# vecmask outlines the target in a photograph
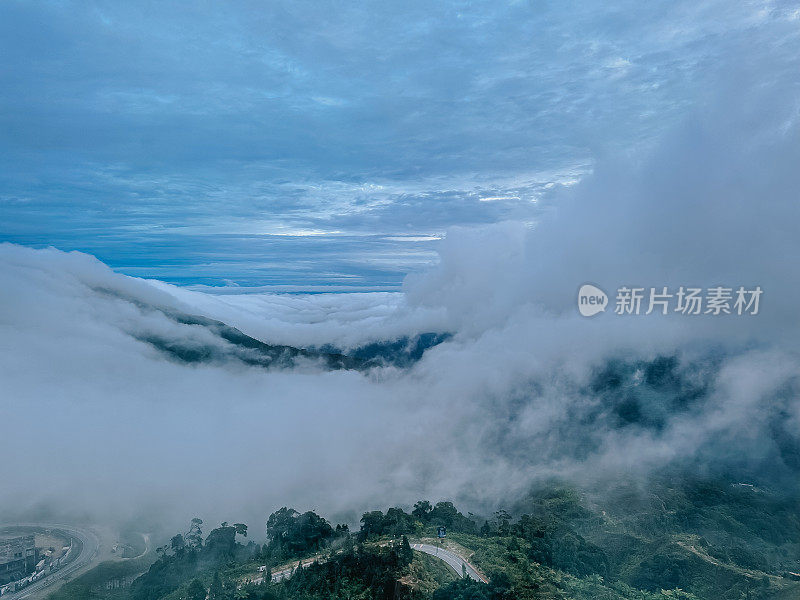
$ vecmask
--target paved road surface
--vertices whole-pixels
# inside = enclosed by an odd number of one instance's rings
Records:
[[[75,576],[90,566],[99,552],[99,541],[96,535],[90,531],[60,524],[24,523],[15,523],[8,526],[58,530],[77,539],[83,544],[79,554],[58,570],[18,591],[3,595],[1,600],[21,600],[29,597],[51,585],[55,582],[69,576]]]
[[[411,543],[411,549],[428,554],[443,561],[455,571],[460,578],[463,574],[463,569],[462,565],[466,567],[467,576],[472,579],[479,582],[488,583],[488,580],[482,575],[464,558],[454,552],[433,545],[421,543]],[[271,578],[272,582],[278,582],[289,578],[297,570],[297,565],[273,572]],[[302,567],[304,568],[319,558],[318,556],[302,561]],[[251,580],[251,583],[258,584],[263,583],[264,577],[262,576]]]
[[[278,582],[291,577],[298,567],[295,565],[284,569],[272,572],[271,577],[271,582]],[[302,561],[302,567],[304,568],[316,561],[320,557],[316,556]],[[265,576],[261,576],[250,580],[250,583],[259,584],[263,582]]]
[[[465,566],[467,575],[471,579],[488,584],[488,580],[479,573],[466,559],[451,551],[434,545],[421,543],[411,543],[412,549],[431,555],[443,561],[455,571],[461,577]]]

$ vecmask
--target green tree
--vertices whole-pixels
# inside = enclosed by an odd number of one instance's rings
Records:
[[[266,527],[269,540],[267,555],[276,552],[285,556],[297,556],[312,551],[318,551],[327,544],[327,542],[335,536],[334,528],[323,518],[312,511],[300,514],[295,510],[284,507],[269,516]]]
[[[489,537],[491,534],[491,527],[488,521],[489,520],[485,520],[484,524],[481,526],[480,531],[481,536],[485,537]]]
[[[201,581],[197,579],[193,579],[189,585],[187,589],[187,600],[206,600],[207,592]]]
[[[459,517],[463,517],[455,507],[453,503],[448,501],[449,502],[440,502],[436,504],[430,513],[430,520],[435,522],[435,524],[444,526],[451,529],[456,521],[457,523]]]
[[[267,520],[266,528],[266,532],[269,539],[274,541],[286,537],[294,525],[294,522],[299,515],[298,511],[283,506],[282,508],[272,513]]]
[[[225,600],[226,596],[220,576],[218,571],[215,571],[209,591],[209,600]]]
[[[364,538],[376,537],[382,535],[384,528],[384,516],[382,512],[378,510],[374,511],[370,511],[363,514],[361,520],[361,532]]]
[[[186,542],[195,547],[200,547],[202,544],[202,531],[201,527],[203,523],[202,519],[196,517],[191,520],[190,528],[185,537]]]
[[[398,507],[388,509],[383,520],[382,534],[388,534],[396,537],[405,534],[414,532],[415,528],[415,518]]]
[[[173,551],[177,554],[179,554],[183,552],[185,548],[186,544],[184,538],[181,534],[177,534],[171,538],[171,547]]]
[[[403,562],[410,565],[413,560],[413,551],[410,545],[407,537],[403,534],[400,553],[400,557]]]
[[[411,514],[421,521],[423,522],[427,522],[431,511],[433,507],[429,501],[425,500],[420,500],[414,504],[414,507]]]
[[[230,526],[213,529],[206,538],[205,547],[205,555],[210,556],[217,560],[228,558],[232,558],[235,552],[236,548],[235,536],[236,532],[234,527]]]
[[[498,524],[498,535],[502,537],[506,537],[510,535],[510,523],[512,516],[505,510],[501,509],[496,511],[494,516]]]

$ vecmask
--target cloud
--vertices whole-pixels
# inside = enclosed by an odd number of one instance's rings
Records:
[[[4,490],[3,505],[76,512],[78,507],[109,518],[134,515],[140,507],[157,507],[167,521],[199,513],[227,518],[232,511],[256,522],[276,506],[288,503],[353,517],[348,511],[429,497],[455,497],[478,510],[512,499],[539,478],[559,476],[586,484],[599,479],[635,476],[675,463],[708,471],[731,467],[746,476],[790,480],[797,468],[798,369],[793,295],[798,286],[792,267],[800,251],[786,223],[796,222],[794,157],[797,150],[797,127],[788,108],[763,115],[745,135],[761,142],[730,153],[724,143],[741,113],[702,112],[632,170],[610,162],[570,193],[558,210],[535,226],[509,222],[487,228],[451,230],[441,245],[439,266],[406,281],[404,293],[298,295],[207,293],[121,276],[87,255],[2,246],[2,305],[2,379],[9,398],[2,405],[5,419],[15,424],[1,442],[8,453],[36,435],[37,445],[0,477],[15,484]],[[452,339],[432,349],[411,370],[377,369],[368,374],[307,369],[269,371],[232,364],[176,365],[140,339],[142,331],[195,343],[210,343],[205,331],[179,326],[148,305],[218,318],[265,342],[303,346],[329,343],[346,347],[433,330],[454,332]],[[586,321],[575,311],[575,289],[589,277],[600,284],[634,281],[654,284],[738,282],[762,284],[767,294],[761,318],[603,317]],[[728,243],[729,236],[761,239],[761,246]],[[753,194],[767,191],[770,201],[752,204]],[[719,186],[734,172],[737,185]]]
[[[342,284],[342,274],[369,286],[399,287],[401,273],[419,269],[430,259],[430,245],[413,252],[385,240],[386,236],[439,234],[446,228],[540,218],[545,186],[579,179],[605,153],[638,152],[675,124],[713,82],[715,66],[760,47],[777,67],[795,52],[790,7],[715,2],[571,7],[486,3],[418,3],[331,11],[316,4],[289,2],[219,8],[152,4],[146,11],[112,2],[93,7],[74,2],[36,4],[12,1],[0,5],[0,51],[15,68],[0,73],[0,204],[0,237],[16,243],[84,250],[135,276],[145,270],[176,283],[232,280],[257,286],[272,283],[264,272],[288,255],[296,265],[310,253],[321,265],[282,272],[283,281]],[[343,231],[313,245],[302,239],[276,241],[259,234],[284,231]],[[405,255],[398,264],[369,263],[387,250]],[[224,261],[220,273],[203,267]],[[361,236],[380,235],[381,244]],[[330,250],[338,260],[324,260]]]
[[[191,290],[120,275],[88,255],[0,245],[0,307],[1,455],[16,457],[0,466],[1,506],[29,513],[42,506],[60,515],[83,511],[108,519],[157,512],[171,522],[199,514],[220,519],[244,518],[254,524],[284,503],[352,517],[358,509],[452,496],[477,510],[505,503],[538,479],[557,475],[579,482],[641,474],[673,464],[709,472],[722,469],[796,486],[798,464],[798,377],[796,311],[800,249],[796,238],[799,143],[795,58],[766,34],[778,30],[775,40],[797,39],[779,23],[763,28],[729,8],[720,12],[720,31],[747,29],[747,46],[724,42],[738,68],[709,69],[710,91],[668,133],[627,153],[612,142],[598,154],[593,174],[576,185],[557,187],[534,215],[496,213],[498,224],[451,228],[437,247],[439,265],[407,278],[401,293],[295,295],[242,294],[240,289]],[[267,370],[224,361],[191,366],[172,361],[142,339],[143,331],[197,345],[220,343],[200,327],[172,321],[154,306],[218,319],[266,342],[302,346],[332,344],[347,348],[432,330],[454,334],[410,368],[328,372],[312,364],[285,370]],[[761,285],[766,292],[759,317],[579,317],[574,294],[588,280],[609,291],[620,285]],[[280,52],[254,53],[224,36],[219,51],[243,53],[251,66],[266,61],[276,85],[311,85],[307,65],[333,66],[323,57],[331,48],[347,56],[371,36],[369,22],[344,16],[301,44],[293,37]],[[493,141],[501,130],[472,135],[468,124],[480,122],[480,102],[456,102],[453,117],[463,124],[430,152],[443,154],[425,170],[461,161],[474,166],[476,139]],[[472,85],[509,104],[528,91],[516,75],[526,62],[511,52],[501,73],[487,71],[473,81],[456,69],[442,85]],[[401,98],[399,107],[365,94],[368,118],[403,113],[404,103],[426,99],[456,55],[437,44],[442,56],[433,66],[410,74],[418,96]],[[437,14],[403,33],[414,40],[426,30],[454,31],[480,46],[494,42],[450,13]],[[601,59],[630,56],[629,78],[638,74],[645,51],[625,52],[573,36],[564,43],[568,57],[592,50]],[[607,100],[594,111],[583,95],[552,99],[587,124],[612,105],[605,86],[591,97]],[[706,34],[652,20],[657,43],[682,48]],[[362,168],[403,173],[414,170],[380,152]],[[292,268],[331,263],[319,258],[331,249],[315,236],[313,248]],[[489,146],[499,150],[485,168],[522,160],[512,145]],[[393,132],[383,130],[345,145],[358,155]],[[429,112],[408,116],[411,133],[436,130]],[[437,196],[418,196],[386,220],[410,213]],[[551,67],[539,63],[543,76],[572,77],[569,63]],[[292,155],[311,151],[287,134],[280,140]],[[389,245],[376,258],[401,271]],[[719,47],[710,42],[695,60],[713,60]],[[170,46],[157,28],[150,53]],[[357,58],[342,67],[352,77],[364,67]],[[673,120],[671,108],[647,101],[647,106]],[[684,64],[670,64],[671,77],[687,77]],[[469,200],[455,193],[456,203],[480,205],[476,189]],[[157,146],[153,156],[176,158],[169,146]],[[331,173],[348,162],[346,156],[325,164]],[[339,140],[341,123],[333,122],[327,140]],[[389,47],[385,59],[402,58],[400,49]],[[589,22],[603,24],[608,16],[591,13]],[[367,199],[368,215],[384,209]],[[497,33],[491,12],[483,27]],[[314,94],[341,97],[336,88]],[[107,15],[104,28],[120,21]]]
[[[623,154],[599,160],[592,174],[577,185],[560,190],[551,206],[534,225],[512,222],[450,232],[440,249],[441,263],[431,270],[409,276],[404,288],[413,304],[445,308],[462,328],[483,329],[503,322],[520,309],[533,307],[556,316],[574,312],[575,293],[581,284],[592,281],[610,293],[624,285],[675,289],[679,286],[761,286],[765,290],[764,311],[754,318],[734,320],[700,319],[690,324],[692,338],[703,335],[791,342],[797,294],[800,290],[800,275],[794,265],[800,253],[793,224],[800,221],[800,208],[795,199],[800,177],[794,166],[800,158],[800,119],[797,106],[798,84],[788,69],[763,74],[763,57],[748,56],[735,70],[721,69],[716,76],[717,91],[661,139],[661,143],[635,159]],[[664,322],[664,329],[679,331],[688,323],[675,314]],[[602,318],[614,322],[614,314]]]

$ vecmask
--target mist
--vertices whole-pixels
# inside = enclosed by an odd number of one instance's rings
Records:
[[[438,248],[439,264],[405,279],[401,293],[287,295],[183,288],[120,274],[85,253],[0,245],[0,456],[0,504],[4,520],[44,515],[116,522],[144,517],[176,527],[194,515],[220,520],[246,519],[257,532],[270,511],[286,504],[356,522],[362,509],[449,498],[478,513],[511,503],[538,481],[556,478],[587,486],[618,478],[640,478],[673,464],[704,473],[727,469],[789,487],[800,469],[800,407],[797,302],[800,293],[799,190],[800,134],[796,79],[781,71],[756,85],[757,54],[733,71],[716,72],[717,92],[698,99],[695,110],[642,153],[606,152],[578,185],[559,186],[544,198],[539,220],[449,230]],[[311,359],[288,368],[265,369],[226,358],[229,348],[201,327],[170,320],[169,313],[203,316],[223,322],[262,342],[306,348],[335,347],[346,353],[366,344],[433,332],[452,335],[409,367],[378,366],[365,370],[329,370]],[[754,316],[614,315],[612,310],[588,320],[575,307],[577,288],[593,281],[611,295],[621,285],[763,287],[761,312]],[[152,335],[219,350],[221,360],[186,365],[145,341]],[[624,381],[625,394],[603,387],[610,368]],[[665,364],[670,380],[647,379],[652,364]],[[619,408],[635,396],[636,419]]]

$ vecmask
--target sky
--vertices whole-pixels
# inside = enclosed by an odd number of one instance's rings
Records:
[[[731,56],[746,56],[755,39],[775,72],[796,66],[798,11],[794,3],[770,2],[558,2],[261,2],[205,3],[24,1],[7,0],[0,7],[0,241],[89,252],[121,272],[185,285],[254,286],[286,290],[398,290],[405,276],[436,264],[441,240],[454,227],[479,227],[513,220],[533,227],[573,187],[609,156],[637,156],[718,91]]]

